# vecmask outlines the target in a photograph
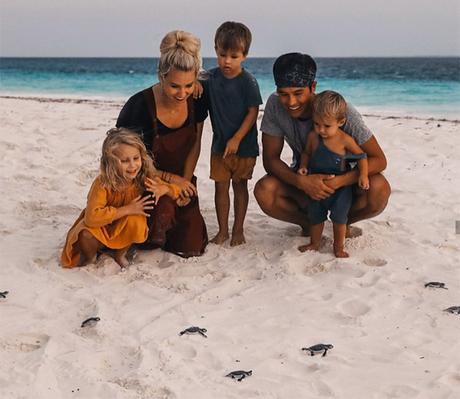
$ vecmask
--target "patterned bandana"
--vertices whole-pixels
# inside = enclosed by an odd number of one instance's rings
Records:
[[[306,70],[302,65],[296,64],[292,66],[290,71],[283,74],[275,75],[274,77],[276,86],[279,88],[290,87],[309,87],[314,82],[315,78],[315,72],[308,70]]]

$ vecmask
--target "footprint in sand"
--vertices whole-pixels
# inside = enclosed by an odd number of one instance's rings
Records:
[[[18,334],[13,338],[9,340],[0,340],[0,348],[7,351],[27,352],[31,352],[39,349],[43,346],[46,345],[50,338],[48,335],[42,334]]]
[[[418,390],[406,385],[396,385],[389,387],[385,392],[392,398],[404,398],[404,399],[413,397],[417,396],[420,392]]]
[[[358,281],[358,285],[361,287],[365,288],[367,287],[371,287],[377,284],[377,283],[380,279],[380,277],[375,275],[370,275],[368,276],[366,275]]]
[[[172,399],[176,399],[177,397],[169,388],[165,387],[153,387],[149,384],[145,384],[145,383],[134,378],[117,378],[111,381],[111,382],[129,391],[134,392],[138,395],[143,398],[151,398]]]
[[[313,382],[313,389],[317,395],[324,397],[331,397],[335,396],[334,392],[327,384],[320,380]]]
[[[367,272],[368,274],[368,270],[356,268],[357,267],[344,267],[339,271],[342,273],[348,276],[353,277],[357,279],[362,277],[366,275]]]
[[[352,299],[353,300],[348,300],[339,304],[338,305],[338,306],[342,313],[346,315],[346,316],[357,317],[362,316],[370,311],[371,308],[366,304],[360,300]]]
[[[366,266],[380,267],[385,266],[387,263],[387,261],[383,259],[377,258],[367,258],[363,260],[364,264],[368,265]]]
[[[189,343],[183,342],[178,342],[174,344],[174,351],[180,354],[181,358],[186,359],[193,359],[197,356],[197,352],[195,348]]]

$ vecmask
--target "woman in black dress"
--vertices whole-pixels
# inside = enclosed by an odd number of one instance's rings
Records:
[[[188,32],[174,31],[167,34],[163,39],[160,46],[160,59],[158,69],[159,83],[132,96],[126,103],[121,111],[117,121],[117,127],[125,127],[137,131],[142,137],[147,148],[152,155],[161,177],[168,182],[178,185],[182,190],[182,196],[175,201],[165,197],[161,197],[149,220],[149,238],[140,248],[160,248],[184,257],[203,255],[208,240],[205,222],[200,212],[194,173],[200,152],[203,123],[207,115],[206,106],[199,100],[194,100],[192,95],[196,79],[201,66],[200,47],[200,40]]]

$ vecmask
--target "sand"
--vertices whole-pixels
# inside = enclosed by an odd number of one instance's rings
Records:
[[[86,101],[4,97],[0,99],[0,176],[2,190],[0,224],[0,291],[10,291],[6,298],[0,298],[0,398],[100,398],[224,399],[239,398],[342,398],[346,399],[415,398],[460,398],[460,316],[442,311],[449,306],[460,305],[460,235],[455,232],[455,220],[460,220],[459,147],[459,121],[395,117],[369,116],[365,118],[386,153],[389,162],[385,174],[394,189],[386,211],[374,219],[358,223],[365,233],[345,243],[350,259],[333,258],[330,224],[326,225],[324,245],[319,253],[298,253],[297,246],[306,243],[298,227],[279,222],[264,215],[251,194],[246,223],[247,244],[236,248],[210,244],[202,258],[183,259],[159,250],[139,253],[135,263],[122,273],[112,259],[104,256],[95,266],[66,270],[59,267],[59,257],[66,233],[85,204],[86,194],[97,171],[101,144],[107,129],[113,126],[122,103],[115,101]],[[208,175],[211,129],[206,121],[202,152],[197,168],[201,207],[211,236],[218,231],[213,202],[214,189]],[[301,348],[319,343],[335,345],[325,357],[307,355]],[[254,371],[252,376],[240,382],[224,377],[228,372],[241,369]],[[198,335],[178,335],[182,329],[194,325],[206,328],[208,339]],[[80,328],[81,322],[91,316],[101,317],[96,327]],[[425,282],[444,281],[448,289],[424,288]],[[250,189],[264,172],[259,158]],[[282,156],[290,158],[287,146]]]

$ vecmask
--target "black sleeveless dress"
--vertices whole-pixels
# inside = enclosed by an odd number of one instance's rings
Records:
[[[144,143],[153,156],[157,169],[183,176],[185,161],[195,141],[197,132],[196,127],[197,121],[195,104],[192,96],[187,100],[188,112],[188,117],[183,126],[177,129],[162,129],[168,132],[161,134],[159,127],[162,123],[157,119],[155,101],[152,86],[130,98],[121,111],[117,123],[117,127],[125,127],[136,131],[142,134]],[[146,242],[139,247],[147,249],[160,247],[165,250],[183,257],[198,256],[203,254],[208,242],[206,226],[200,211],[198,197],[193,197],[188,206],[180,207],[169,196],[162,196],[154,209],[149,220],[149,236]],[[204,121],[205,116],[202,111],[198,122]],[[196,185],[196,176],[191,181]]]

